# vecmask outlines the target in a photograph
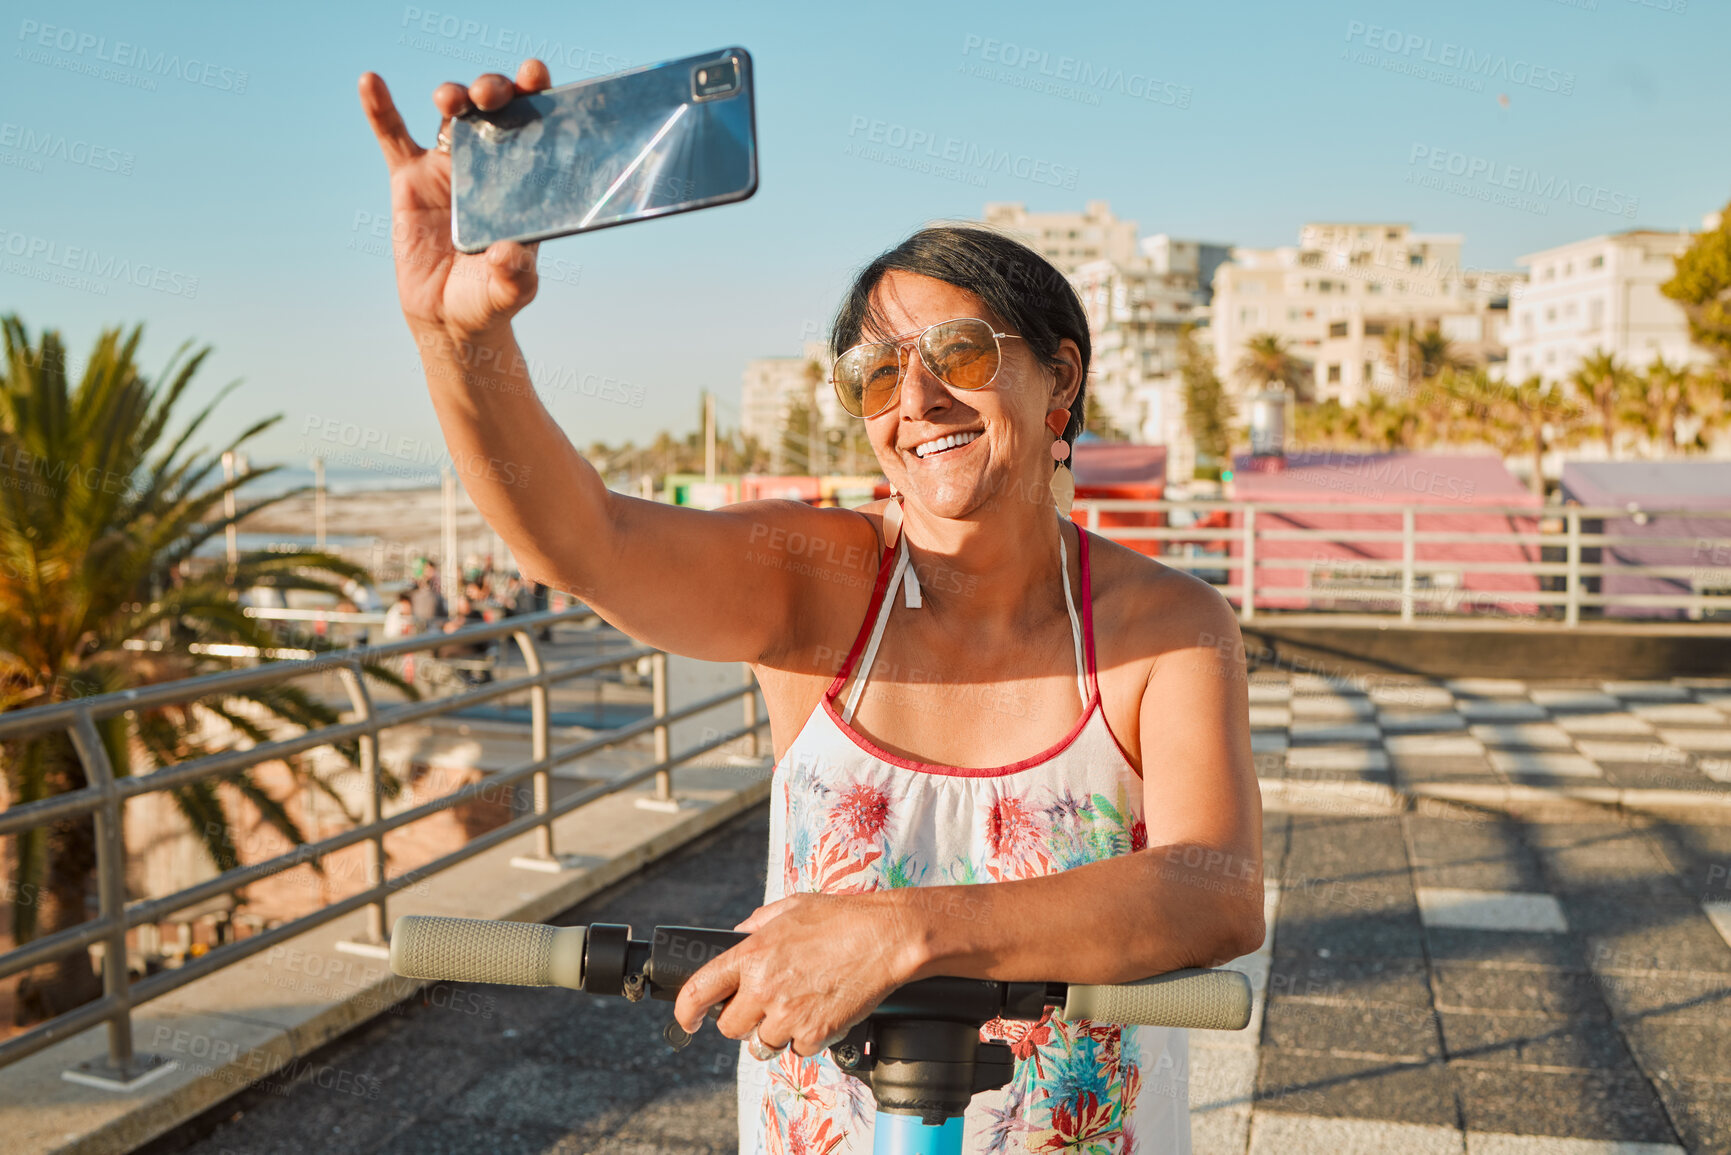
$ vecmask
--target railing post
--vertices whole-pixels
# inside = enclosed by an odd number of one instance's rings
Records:
[[[357,739],[361,773],[367,786],[362,799],[362,824],[369,825],[381,819],[383,793],[378,756],[378,741],[376,729],[370,729]],[[387,899],[382,895],[367,907],[367,923],[363,938],[337,942],[337,949],[351,953],[383,957],[386,951],[388,918]],[[359,721],[370,722],[374,719],[373,706],[358,662],[350,662],[339,669],[347,695]],[[384,837],[382,833],[368,838],[364,844],[366,880],[370,888],[381,886],[385,880]]]
[[[664,717],[668,711],[668,684],[667,653],[658,652],[651,656],[652,686],[652,710],[655,717]],[[669,727],[664,722],[653,728],[654,761],[661,764],[671,757]],[[656,773],[654,799],[657,803],[668,804],[673,802],[670,770],[664,769]]]
[[[750,665],[742,663],[743,678],[747,691],[744,697],[743,714],[743,725],[748,729],[747,748],[749,757],[755,759],[761,756],[760,738],[758,730],[758,707],[754,673]]]
[[[1410,624],[1414,618],[1415,582],[1415,515],[1412,506],[1405,506],[1402,511],[1402,571],[1401,620],[1403,624]]]
[[[1247,503],[1244,508],[1243,563],[1241,619],[1245,621],[1253,621],[1255,614],[1256,522],[1256,506]]]
[[[1567,530],[1565,592],[1565,625],[1571,627],[1578,626],[1581,594],[1581,519],[1579,507],[1567,510]]]
[[[531,759],[538,763],[545,761],[550,755],[550,689],[543,683],[530,688],[531,726]],[[532,676],[540,676],[544,668],[538,648],[529,630],[514,632],[513,637],[524,659],[527,673]],[[544,766],[532,775],[533,806],[535,814],[546,815],[551,807],[550,770]],[[550,820],[536,828],[536,858],[553,859],[555,854]]]
[[[172,1069],[158,1056],[136,1056],[133,1046],[125,919],[125,849],[122,807],[111,762],[89,711],[80,709],[69,734],[88,781],[102,793],[102,803],[93,813],[100,918],[109,922],[110,930],[103,942],[103,995],[117,1003],[116,1008],[107,1021],[108,1059],[83,1062],[65,1073],[75,1081],[122,1089]]]

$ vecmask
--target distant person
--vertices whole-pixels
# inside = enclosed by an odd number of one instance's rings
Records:
[[[386,159],[395,219],[407,225],[394,252],[397,291],[450,452],[457,460],[509,460],[532,472],[534,485],[513,485],[502,471],[465,470],[464,488],[527,574],[570,592],[635,641],[706,661],[749,663],[766,698],[775,754],[765,903],[737,927],[750,935],[688,978],[673,1010],[690,1032],[720,1003],[719,1031],[738,1041],[740,1149],[865,1155],[875,1146],[869,1093],[827,1050],[897,987],[924,977],[1115,984],[1249,954],[1264,941],[1260,795],[1252,758],[1243,644],[1234,609],[1206,582],[1087,531],[1067,517],[1068,456],[1082,427],[1092,348],[1087,315],[1075,290],[1043,256],[1001,232],[948,224],[920,230],[858,271],[833,321],[831,385],[892,486],[892,496],[852,511],[770,499],[703,511],[613,493],[542,402],[511,324],[538,290],[533,248],[504,241],[471,255],[451,247],[451,157],[415,143],[378,75],[361,78],[361,100]],[[1050,1019],[986,1025],[982,1034],[1014,1045],[1012,1083],[973,1096],[970,1151],[1089,1149],[1132,1155],[1190,1151],[1185,1030]],[[716,322],[712,296],[645,245],[667,291],[635,292],[631,305],[654,310],[655,340],[676,344]],[[445,121],[550,87],[547,67],[531,59],[516,74],[440,86],[432,100]],[[569,310],[554,323],[605,340],[587,314]],[[592,426],[604,415],[581,407],[563,423]]]
[[[416,633],[416,614],[413,600],[407,591],[399,595],[386,612],[382,634],[387,641],[409,637]]]
[[[455,613],[442,627],[443,633],[452,633],[469,626],[484,624],[486,620],[479,606],[465,594],[456,599]],[[441,646],[435,656],[444,659],[474,660],[486,658],[496,644],[489,639]],[[491,670],[459,668],[458,673],[469,684],[479,684],[492,681]]]
[[[409,593],[418,629],[427,629],[447,617],[446,603],[439,589],[436,572],[429,568],[428,575],[418,582]]]

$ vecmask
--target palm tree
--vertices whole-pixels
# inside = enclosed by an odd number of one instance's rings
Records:
[[[1338,399],[1329,398],[1319,402],[1295,406],[1293,435],[1298,442],[1308,446],[1332,447],[1356,443],[1357,425],[1353,411],[1343,406]]]
[[[1186,325],[1181,330],[1181,374],[1186,429],[1195,445],[1196,469],[1217,468],[1229,457],[1231,442],[1231,403],[1214,367],[1213,358],[1198,339],[1194,326]]]
[[[1593,415],[1592,433],[1602,439],[1608,458],[1614,456],[1615,435],[1624,427],[1623,415],[1627,413],[1628,399],[1637,387],[1636,376],[1611,353],[1598,350],[1584,358],[1570,379],[1582,402],[1589,407]]]
[[[339,594],[343,580],[368,576],[358,567],[325,553],[247,554],[231,566],[200,566],[194,553],[231,523],[290,494],[246,504],[232,520],[219,514],[226,495],[271,470],[247,470],[225,483],[212,480],[222,456],[274,424],[275,417],[256,422],[216,453],[188,450],[190,441],[228,388],[171,436],[170,422],[209,350],[180,349],[153,383],[134,364],[142,329],[103,331],[75,384],[67,378],[67,354],[56,331],[44,331],[35,349],[17,317],[3,319],[4,362],[0,364],[0,460],[12,468],[0,484],[0,711],[196,675],[225,667],[206,648],[213,642],[269,648],[279,641],[264,623],[246,616],[235,594],[258,585]],[[213,721],[256,743],[270,740],[279,722],[309,728],[337,721],[339,712],[297,686],[282,684],[236,696],[112,717],[96,724],[118,775],[144,772],[208,753]],[[18,836],[11,915],[17,941],[60,932],[83,921],[96,855],[92,820],[87,816],[61,820]],[[290,841],[304,841],[289,811],[246,771],[215,781],[196,783],[168,792],[219,872],[239,865],[225,805],[237,796]],[[15,805],[85,788],[85,772],[64,734],[9,743],[0,753],[8,804]],[[27,973],[19,989],[19,1024],[63,1012],[101,993],[85,954],[78,952]],[[338,796],[305,762],[288,767],[304,785]],[[368,672],[405,691],[400,679],[376,666]]]
[[[1483,367],[1466,372],[1450,372],[1441,379],[1442,386],[1450,393],[1466,424],[1475,430],[1476,438],[1496,448],[1505,458],[1523,453],[1530,454],[1530,489],[1542,498],[1544,491],[1542,464],[1545,454],[1552,449],[1574,444],[1587,429],[1589,417],[1582,406],[1535,375],[1514,386],[1491,379]]]
[[[1313,373],[1310,363],[1292,353],[1286,340],[1273,333],[1261,333],[1246,340],[1245,351],[1235,368],[1236,375],[1257,389],[1282,389],[1292,392],[1298,401],[1311,401]]]
[[[1392,399],[1380,393],[1372,392],[1363,403],[1350,411],[1353,418],[1358,440],[1384,452],[1410,449],[1418,443],[1425,425],[1424,415],[1419,407],[1403,398]]]
[[[1474,363],[1472,359],[1455,351],[1451,340],[1443,335],[1439,327],[1433,324],[1421,334],[1416,333],[1411,323],[1385,331],[1383,341],[1385,359],[1396,374],[1402,377],[1403,385],[1408,393],[1417,385],[1434,380],[1446,372],[1470,369]]]
[[[1705,446],[1704,434],[1726,421],[1726,387],[1694,366],[1669,364],[1661,356],[1655,358],[1646,370],[1632,381],[1632,386],[1624,398],[1618,421],[1626,427],[1639,430],[1670,454]],[[1680,428],[1694,423],[1697,430],[1685,445],[1679,435]]]

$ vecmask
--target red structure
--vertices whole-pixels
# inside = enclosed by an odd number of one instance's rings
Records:
[[[1512,476],[1497,456],[1414,453],[1361,454],[1328,452],[1290,456],[1278,470],[1240,457],[1227,496],[1239,502],[1332,505],[1352,508],[1291,511],[1257,510],[1255,583],[1257,608],[1384,612],[1399,608],[1402,582],[1404,507],[1414,507],[1415,563],[1507,563],[1510,570],[1441,567],[1439,572],[1418,572],[1414,584],[1417,613],[1535,613],[1537,603],[1489,599],[1485,594],[1539,591],[1539,577],[1515,568],[1540,560],[1538,547],[1514,542],[1473,540],[1475,535],[1537,532],[1541,501]],[[1226,593],[1237,602],[1242,588],[1245,512],[1233,510],[1227,555],[1232,559]],[[1327,538],[1297,539],[1263,536],[1293,530],[1327,530]],[[1448,534],[1452,540],[1424,541],[1426,534]],[[1496,507],[1514,507],[1534,513],[1502,512]]]
[[[1077,500],[1098,499],[1157,501],[1164,495],[1166,459],[1166,448],[1162,446],[1094,441],[1085,436],[1073,446],[1072,462],[1075,475]],[[1157,527],[1166,525],[1165,515],[1158,510],[1140,511],[1101,510],[1098,521],[1100,533],[1109,538],[1116,538],[1112,530],[1130,527]],[[1163,543],[1154,539],[1118,538],[1120,544],[1150,556],[1160,556]],[[1088,524],[1085,510],[1075,509],[1072,516],[1077,523]]]

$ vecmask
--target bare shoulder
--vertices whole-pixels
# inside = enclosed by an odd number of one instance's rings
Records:
[[[1101,669],[1136,663],[1149,664],[1168,652],[1196,647],[1213,648],[1225,643],[1236,651],[1240,636],[1236,613],[1218,589],[1189,573],[1097,535],[1090,535],[1090,561],[1097,647]]]

